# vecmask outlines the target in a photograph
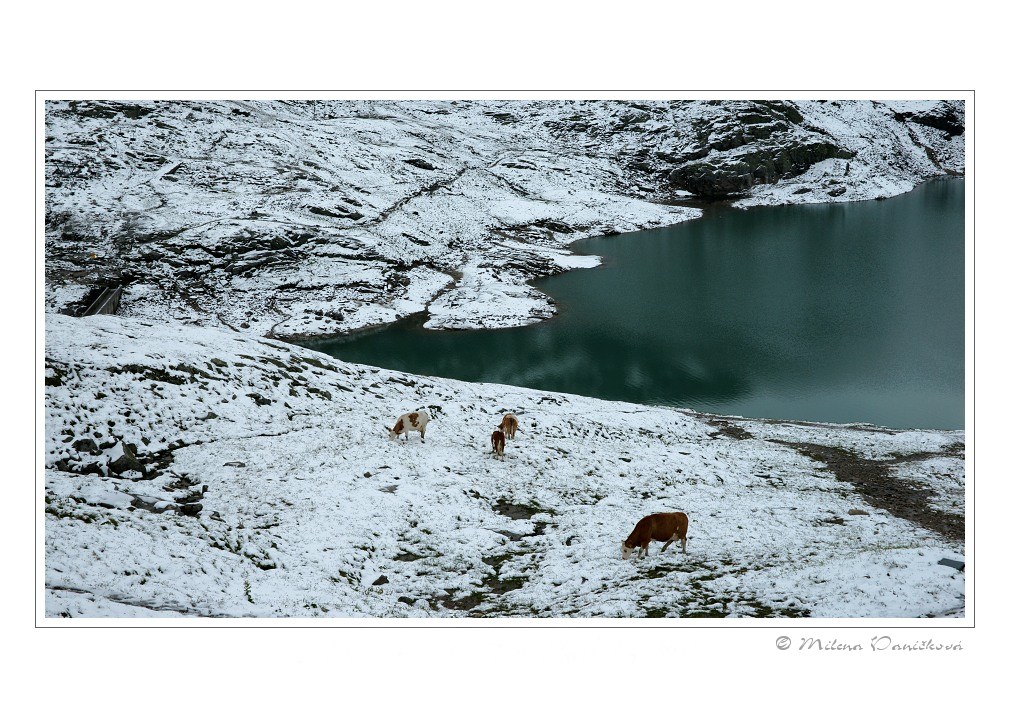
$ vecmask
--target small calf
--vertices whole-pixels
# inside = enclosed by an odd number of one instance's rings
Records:
[[[682,552],[686,553],[686,548],[688,524],[688,516],[681,512],[651,514],[645,517],[638,522],[629,537],[621,543],[621,559],[628,559],[637,546],[639,557],[648,555],[648,545],[653,540],[666,542],[661,549],[661,554],[675,540],[679,540],[682,547]]]
[[[509,412],[504,417],[498,428],[504,432],[506,439],[513,440],[518,429],[518,422],[516,417],[513,413]]]
[[[401,434],[405,436],[405,441],[409,440],[409,431],[419,431],[423,443],[425,434],[426,427],[429,421],[429,415],[423,411],[419,411],[401,415],[393,427],[388,429],[389,439],[394,441]]]
[[[500,430],[495,430],[491,436],[491,442],[494,456],[504,461],[505,434]]]

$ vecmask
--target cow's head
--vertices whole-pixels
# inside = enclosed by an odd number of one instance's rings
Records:
[[[396,440],[398,436],[398,432],[394,428],[390,427],[391,428],[387,428],[388,436],[389,440]]]
[[[623,540],[620,545],[621,547],[621,559],[624,560],[628,559],[631,555],[635,547],[630,547],[626,545],[626,544]]]

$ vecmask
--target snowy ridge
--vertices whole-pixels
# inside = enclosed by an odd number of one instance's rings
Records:
[[[88,289],[104,282],[127,283],[121,311],[127,316],[225,326],[272,337],[330,336],[428,310],[430,328],[512,327],[541,320],[555,311],[549,300],[526,284],[529,279],[594,261],[572,256],[565,247],[577,238],[674,224],[700,216],[700,210],[667,202],[732,196],[739,205],[859,200],[905,193],[926,177],[964,172],[964,103],[928,102],[374,102],[51,102],[46,105],[46,300],[49,311],[62,311],[82,301]]]
[[[964,576],[936,562],[963,555],[963,432],[912,431],[730,419],[504,386],[416,376],[339,362],[321,354],[235,332],[117,317],[71,318],[50,313],[46,319],[46,612],[48,616],[369,616],[400,617],[516,616],[887,616],[964,615]],[[897,467],[887,481],[924,488],[932,505],[902,518],[808,455],[818,446],[852,462]],[[643,514],[682,509],[691,517],[687,555],[657,549],[640,562],[619,560],[618,544]],[[390,443],[384,430],[400,413],[421,408],[433,415],[425,442]],[[506,409],[517,413],[521,430],[499,463],[490,457],[489,434]]]

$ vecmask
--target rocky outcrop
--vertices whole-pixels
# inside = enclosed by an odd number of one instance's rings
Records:
[[[774,183],[784,178],[798,176],[820,161],[832,158],[852,159],[854,154],[831,143],[817,140],[809,141],[800,140],[781,144],[761,143],[755,148],[729,155],[721,154],[715,158],[689,162],[669,172],[669,186],[706,198],[718,198],[742,194],[757,184]]]
[[[959,104],[948,102],[937,102],[924,109],[916,111],[895,111],[894,116],[899,122],[912,122],[937,129],[945,133],[948,139],[963,135],[965,131],[964,120],[964,108]]]
[[[117,475],[123,475],[130,471],[134,471],[142,474],[145,469],[144,465],[136,457],[137,445],[121,443],[114,447],[108,466],[110,472]]]

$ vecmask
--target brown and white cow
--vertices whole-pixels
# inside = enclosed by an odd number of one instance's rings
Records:
[[[621,559],[628,559],[635,548],[639,549],[638,556],[647,556],[649,543],[654,540],[666,542],[661,549],[660,554],[675,540],[680,540],[682,552],[686,553],[686,548],[688,524],[688,516],[682,512],[652,514],[641,519],[627,539],[621,543]]]
[[[407,442],[409,431],[419,431],[423,443],[425,434],[426,427],[429,421],[429,415],[423,411],[418,411],[401,415],[393,427],[388,430],[390,440],[396,440],[398,436],[402,434]]]
[[[516,432],[519,428],[517,418],[513,413],[509,412],[504,417],[498,428],[504,432],[506,439],[513,440]]]
[[[495,457],[504,460],[505,434],[500,430],[495,430],[491,436],[491,441],[493,453]]]

